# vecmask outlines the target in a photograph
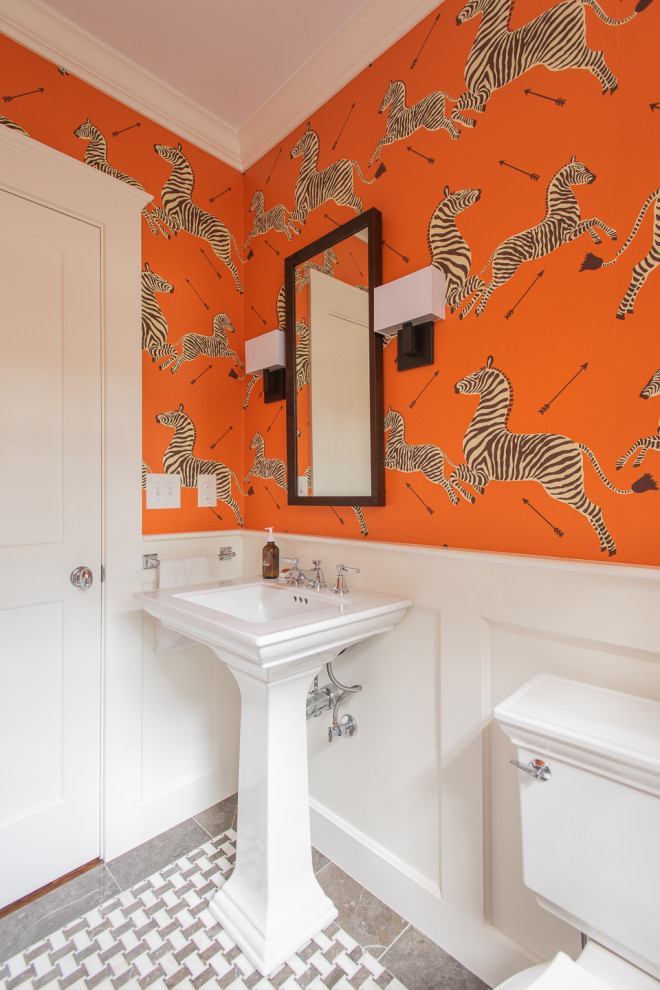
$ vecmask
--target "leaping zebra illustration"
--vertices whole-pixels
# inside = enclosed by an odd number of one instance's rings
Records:
[[[334,276],[334,267],[337,262],[337,257],[333,248],[328,248],[324,250],[322,265],[310,260],[306,262],[295,270],[296,287],[298,291],[302,291],[305,285],[309,284],[310,278],[310,268],[332,277]]]
[[[310,350],[309,329],[304,318],[296,323],[296,389],[299,391],[305,386],[309,384],[310,359]]]
[[[256,189],[250,207],[250,212],[254,213],[252,229],[248,235],[243,250],[247,250],[251,239],[256,236],[264,235],[271,230],[285,233],[288,240],[292,240],[292,233],[300,234],[300,230],[287,219],[284,204],[278,204],[267,211],[264,210],[264,194],[262,190]]]
[[[600,81],[603,94],[617,90],[618,81],[607,65],[602,52],[589,49],[586,39],[585,7],[589,6],[607,26],[624,25],[651,4],[652,0],[639,0],[633,14],[619,20],[607,16],[597,0],[563,0],[518,29],[512,30],[508,27],[516,0],[469,0],[457,15],[456,22],[460,25],[480,14],[482,18],[472,47],[467,59],[464,73],[467,90],[458,100],[452,112],[452,118],[467,126],[475,126],[475,119],[463,117],[466,111],[483,112],[491,94],[535,67],[542,66],[552,71],[571,69],[586,69]]]
[[[456,216],[478,201],[481,195],[481,189],[467,189],[450,192],[449,186],[445,186],[443,196],[430,220],[427,234],[429,250],[432,258],[431,264],[444,272],[446,277],[446,300],[451,312],[455,312],[464,300],[474,292],[482,292],[486,286],[483,280],[476,275],[470,275],[471,261],[471,252],[469,246],[456,227]]]
[[[353,170],[356,170],[361,180],[367,184],[373,183],[376,179],[368,179],[363,175],[357,162],[346,159],[337,160],[323,170],[318,171],[318,162],[320,147],[319,135],[308,124],[305,131],[290,153],[291,158],[302,156],[303,160],[294,190],[295,207],[289,219],[304,224],[309,211],[319,207],[329,200],[333,200],[338,206],[348,206],[358,214],[363,214],[362,200],[355,194],[353,187]]]
[[[492,253],[479,275],[481,278],[492,260],[492,279],[483,291],[479,290],[461,314],[461,318],[469,313],[476,301],[480,299],[476,312],[477,317],[482,314],[492,293],[511,279],[524,262],[543,257],[587,231],[595,243],[602,243],[595,228],[601,228],[614,241],[617,237],[616,231],[597,218],[581,220],[579,206],[571,187],[595,182],[596,175],[573,155],[568,163],[560,168],[550,181],[546,193],[546,213],[544,219],[536,226],[512,236],[500,244]]]
[[[159,156],[174,167],[170,176],[163,186],[161,194],[162,209],[157,207],[152,212],[168,224],[174,233],[182,230],[192,235],[206,240],[218,258],[228,267],[234,278],[238,291],[243,291],[237,268],[231,257],[231,247],[233,243],[235,252],[242,264],[246,262],[241,256],[233,234],[219,218],[205,211],[192,201],[195,180],[192,166],[182,151],[182,145],[178,144],[177,148],[155,144],[154,149]]]
[[[385,459],[385,468],[402,472],[421,472],[431,482],[439,485],[444,489],[453,505],[459,504],[458,492],[467,502],[474,503],[475,499],[459,482],[454,482],[445,476],[444,471],[445,460],[453,468],[457,467],[442,449],[432,444],[412,445],[405,441],[405,422],[401,413],[389,407],[384,419],[384,430],[390,432],[386,442]]]
[[[638,451],[633,463],[633,467],[639,467],[643,461],[644,457],[648,450],[660,450],[660,420],[658,426],[658,433],[637,440],[629,450],[616,462],[616,469],[620,470],[631,456]],[[660,395],[660,367],[649,380],[640,393],[641,399],[647,399],[651,397]]]
[[[603,520],[601,508],[589,500],[584,490],[583,453],[587,454],[599,478],[611,491],[624,495],[658,489],[650,474],[645,474],[632,484],[631,489],[623,491],[615,487],[605,476],[594,454],[586,445],[557,434],[514,434],[507,428],[513,400],[512,388],[507,376],[493,365],[493,357],[489,356],[485,366],[457,382],[454,387],[457,394],[480,396],[477,409],[464,437],[463,447],[466,463],[455,468],[451,476],[452,483],[467,482],[481,495],[489,481],[534,481],[539,483],[550,497],[567,504],[585,516],[599,537],[601,553],[607,551],[610,556],[616,554],[616,546]]]
[[[193,333],[187,333],[175,342],[174,348],[181,344],[181,354],[175,357],[171,356],[160,368],[164,369],[174,362],[171,369],[172,373],[176,373],[183,362],[191,361],[200,356],[207,356],[212,358],[225,357],[231,358],[234,366],[239,365],[242,369],[244,366],[237,353],[229,348],[227,333],[235,333],[234,328],[225,312],[216,314],[213,319],[211,336]]]
[[[102,132],[94,125],[88,116],[86,121],[80,124],[74,131],[74,136],[88,141],[84,156],[84,163],[104,173],[112,176],[138,189],[145,191],[140,182],[110,165],[107,159],[107,142]],[[169,233],[161,223],[160,218],[150,213],[145,207],[141,212],[153,234],[157,236],[160,231],[169,240]]]
[[[286,490],[286,468],[284,463],[281,459],[265,457],[264,449],[265,447],[263,435],[256,431],[250,444],[250,449],[255,451],[253,466],[248,472],[244,480],[246,485],[252,477],[259,477],[267,480],[271,479],[280,487]]]
[[[197,487],[199,474],[215,474],[217,498],[230,506],[234,512],[239,526],[243,527],[243,521],[238,504],[232,495],[231,484],[232,478],[241,495],[245,495],[232,469],[220,462],[197,458],[193,453],[196,437],[196,431],[192,420],[184,411],[183,403],[178,409],[156,415],[156,423],[174,428],[174,435],[163,457],[163,469],[166,474],[180,474],[182,486],[192,488]]]
[[[167,342],[168,324],[156,299],[155,292],[174,293],[174,287],[162,277],[151,270],[149,264],[145,262],[144,269],[141,274],[141,288],[142,338],[142,349],[149,353],[153,362],[160,362],[169,355],[177,356],[173,346]],[[168,365],[173,358],[160,368]]]
[[[2,114],[0,114],[0,124],[4,125],[10,129],[15,130],[25,135],[25,136],[29,136],[27,131],[25,131],[23,127],[13,121]]]
[[[446,129],[453,140],[459,139],[461,132],[452,119],[445,116],[445,100],[456,101],[444,91],[435,91],[411,106],[406,106],[406,86],[402,80],[390,81],[378,112],[382,114],[390,106],[385,135],[377,144],[369,162],[369,167],[379,160],[382,148],[397,141],[405,139],[422,127],[430,131]]]
[[[648,196],[639,213],[629,236],[617,253],[614,258],[607,262],[592,253],[587,253],[579,271],[592,270],[613,265],[629,246],[637,233],[647,211],[652,203],[654,207],[654,213],[652,243],[648,254],[634,266],[631,280],[617,311],[616,318],[622,320],[628,315],[633,315],[635,301],[648,276],[660,263],[660,189],[656,189]]]

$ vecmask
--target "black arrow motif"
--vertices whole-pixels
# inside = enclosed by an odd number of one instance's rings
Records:
[[[209,310],[209,306],[204,300],[200,294],[192,284],[186,276],[185,282],[186,281],[192,290],[198,297],[206,309]]]
[[[540,179],[540,175],[536,173],[532,173],[511,164],[504,160],[500,160],[499,163],[501,166],[505,166],[511,169],[519,172],[526,175],[533,181],[537,181]]]
[[[562,107],[565,105],[566,101],[564,98],[556,98],[540,93],[536,92],[529,88],[524,90],[525,95],[532,95],[547,100],[556,104],[557,106]]]
[[[513,315],[515,310],[525,297],[531,290],[536,283],[544,274],[544,270],[541,270],[537,275],[531,284],[511,309],[505,314],[505,318],[508,319]]]
[[[418,394],[412,401],[409,405],[409,408],[412,409],[416,404],[424,392],[433,382],[437,378],[439,374],[439,370],[437,370]]]
[[[13,101],[13,100],[38,93],[42,93],[46,90],[42,87],[41,87],[34,90],[18,94],[10,95],[6,95],[2,97],[3,101],[8,103]]]
[[[406,486],[412,493],[422,504],[426,510],[430,514],[434,514],[434,510],[428,505],[424,501],[415,490],[410,483],[406,482]]]
[[[417,150],[411,146],[407,146],[407,151],[413,153],[422,158],[426,160],[431,165],[435,163],[435,158],[430,157],[425,155]]]
[[[219,442],[224,439],[224,437],[234,428],[231,425],[217,440],[210,444],[210,449],[214,449]]]
[[[276,413],[271,422],[266,429],[267,434],[271,430],[277,419],[282,412],[284,407],[281,403]]]
[[[253,305],[250,306],[250,307],[257,317],[260,319],[264,326],[267,325],[267,321],[257,312]]]
[[[337,221],[326,213],[324,213],[324,218],[331,222],[332,223],[336,226],[340,226],[339,222]]]
[[[268,176],[266,180],[266,184],[268,184],[282,152],[283,148],[281,146],[275,159],[275,161]]]
[[[267,493],[275,505],[278,510],[280,509],[280,505],[279,504],[271,492],[267,484],[265,487],[266,494]]]
[[[213,262],[209,256],[208,256],[203,248],[200,248],[201,253],[205,259],[214,271],[218,278],[222,278],[220,271],[216,268]]]
[[[353,102],[346,118],[332,146],[332,150],[335,150],[348,121],[355,108],[355,102]]]
[[[429,38],[439,19],[440,15],[439,12],[435,18],[433,23],[430,28],[424,41],[417,54],[413,60],[410,67],[412,71],[414,69],[420,56],[422,51],[427,43]]]
[[[141,122],[137,122],[122,129],[116,130],[111,132],[112,136],[116,137],[125,132],[135,128],[139,128],[141,126]]]
[[[341,524],[342,525],[346,524],[345,523],[344,519],[341,517],[335,507],[331,506],[330,508],[331,510],[335,515]]]
[[[523,503],[527,506],[541,518],[553,531],[557,537],[561,538],[566,534],[553,524],[535,508],[529,500],[523,497]]]
[[[265,242],[278,257],[280,255],[280,251],[271,244],[270,243],[268,239],[266,239]]]
[[[388,249],[392,251],[400,257],[405,263],[409,263],[410,259],[406,256],[402,254],[397,250],[390,245],[384,240],[382,242],[383,246],[387,247]]]
[[[559,390],[559,392],[539,409],[539,413],[542,415],[547,412],[550,406],[558,397],[582,372],[586,371],[589,362],[585,362],[566,384]]]
[[[195,385],[200,378],[210,370],[212,369],[212,365],[210,363],[202,372],[189,382],[191,385]]]
[[[654,102],[656,103],[652,103],[649,105],[652,112],[656,110],[656,109],[660,109],[660,102]]]
[[[212,203],[217,199],[224,195],[228,192],[231,191],[231,186],[228,186],[226,189],[216,195],[209,198],[209,202]]]
[[[217,517],[217,519],[221,521],[223,517],[220,513],[218,513],[215,509],[211,507],[207,507]]]
[[[360,267],[357,261],[354,256],[352,251],[349,250],[349,255],[351,259],[352,259],[360,277],[363,278],[364,274],[360,268]]]

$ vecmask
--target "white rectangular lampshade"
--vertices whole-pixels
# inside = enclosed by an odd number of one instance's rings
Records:
[[[283,331],[277,329],[246,341],[245,346],[245,369],[247,373],[253,373],[264,370],[270,370],[285,367],[285,335]]]
[[[397,332],[405,323],[418,324],[445,318],[445,274],[434,266],[430,266],[375,288],[374,293],[374,330],[379,333],[390,334]]]

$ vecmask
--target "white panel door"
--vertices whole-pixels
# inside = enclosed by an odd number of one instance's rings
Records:
[[[100,232],[97,227],[7,192],[0,192],[0,908],[100,855],[101,516],[101,431]],[[73,586],[69,578],[73,568],[88,566],[95,577],[89,590]]]

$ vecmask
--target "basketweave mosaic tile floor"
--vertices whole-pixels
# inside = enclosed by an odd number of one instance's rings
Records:
[[[318,878],[339,906],[339,918],[283,964],[268,980],[260,975],[210,913],[207,905],[215,889],[231,874],[235,856],[235,831],[230,827],[140,881],[114,895],[0,963],[0,987],[7,990],[34,988],[128,988],[257,990],[483,990],[483,983],[325,858],[315,853]],[[6,947],[12,945],[10,915],[0,921],[0,961],[6,956]],[[118,874],[127,865],[116,860]],[[349,924],[342,925],[342,913]]]

